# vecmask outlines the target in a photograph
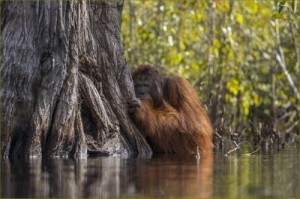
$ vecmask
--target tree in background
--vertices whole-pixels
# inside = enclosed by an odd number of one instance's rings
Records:
[[[240,141],[245,139],[255,144],[267,146],[267,144],[273,142],[280,145],[297,141],[300,129],[300,117],[299,74],[300,70],[299,49],[300,43],[299,30],[300,18],[298,1],[294,0],[278,1],[224,1],[220,0],[206,1],[164,1],[160,0],[148,1],[136,1],[132,0],[126,2],[123,15],[122,34],[126,57],[130,66],[134,69],[138,64],[149,63],[154,63],[166,73],[179,74],[189,79],[198,90],[209,111],[215,127],[215,144],[218,148],[218,140],[228,137],[232,139]]]

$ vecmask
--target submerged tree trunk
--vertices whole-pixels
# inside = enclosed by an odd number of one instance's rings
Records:
[[[93,1],[88,3],[84,1],[48,1],[39,2],[2,2],[2,64],[1,68],[2,82],[1,94],[2,104],[1,130],[2,156],[23,157],[37,156],[80,157],[90,154],[134,154],[147,155],[151,154],[151,149],[141,134],[134,126],[127,112],[127,102],[135,97],[131,76],[124,57],[122,44],[120,38],[121,16],[124,1]]]

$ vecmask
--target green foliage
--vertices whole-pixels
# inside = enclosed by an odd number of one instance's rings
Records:
[[[286,113],[291,114],[296,112],[297,117],[293,117],[288,123],[283,123],[278,129],[292,125],[299,120],[299,102],[296,95],[290,85],[286,75],[280,66],[275,55],[282,49],[287,70],[296,86],[300,90],[299,74],[300,74],[299,54],[300,40],[299,35],[300,13],[300,3],[296,0],[262,0],[245,1],[211,0],[204,1],[194,0],[181,0],[177,1],[169,0],[127,0],[123,11],[122,34],[125,55],[129,64],[132,69],[143,63],[153,63],[169,74],[175,74],[183,76],[195,85],[202,99],[207,106],[215,125],[218,125],[221,118],[229,119],[233,128],[242,125],[249,126],[249,120],[252,124],[273,122]],[[299,132],[299,124],[292,129]],[[284,109],[283,114],[278,110]]]

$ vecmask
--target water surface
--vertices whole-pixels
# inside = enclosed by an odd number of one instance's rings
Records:
[[[300,166],[298,149],[284,150],[277,153],[249,155],[233,154],[225,156],[221,153],[215,153],[210,156],[203,157],[199,160],[192,156],[160,155],[147,159],[137,158],[127,159],[119,157],[103,157],[89,158],[85,160],[59,159],[46,160],[38,159],[33,159],[25,161],[17,160],[2,160],[1,177],[1,197],[11,198],[22,197],[35,197],[86,198],[90,197],[94,198],[145,197],[162,197],[169,198],[173,197],[222,198],[255,198],[260,197],[300,198],[300,192],[299,172]]]

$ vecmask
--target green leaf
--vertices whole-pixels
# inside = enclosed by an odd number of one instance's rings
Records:
[[[283,15],[280,13],[275,13],[271,16],[272,18],[273,19],[284,19]]]
[[[243,24],[243,16],[241,14],[237,14],[236,17],[237,22],[241,25]]]
[[[239,88],[239,83],[236,79],[232,79],[228,81],[226,86],[229,92],[236,96],[238,94]]]

